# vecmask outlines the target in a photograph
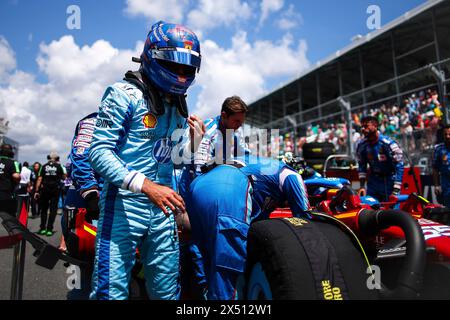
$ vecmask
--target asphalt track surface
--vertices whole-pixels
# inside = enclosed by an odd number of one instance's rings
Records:
[[[62,261],[58,261],[53,269],[49,270],[35,264],[36,259],[33,255],[35,249],[27,242],[26,249],[26,253],[23,286],[23,300],[66,300],[69,291],[67,283],[71,274],[67,273],[67,269]],[[14,248],[9,249],[4,249],[0,250],[0,300],[9,300],[10,298]],[[54,229],[54,233],[51,237],[41,236],[43,239],[57,247],[59,243],[61,235],[61,225],[60,221],[61,217],[60,213],[60,209],[55,221]],[[32,219],[28,218],[28,229],[32,232],[36,232],[39,230],[40,218]],[[0,223],[0,237],[8,235],[5,229]]]

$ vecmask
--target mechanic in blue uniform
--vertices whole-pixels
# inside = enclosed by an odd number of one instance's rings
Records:
[[[192,235],[200,249],[204,260],[208,287],[207,298],[213,300],[231,300],[238,299],[240,292],[239,288],[245,266],[247,235],[250,223],[257,220],[266,219],[275,208],[288,205],[296,217],[310,218],[309,211],[309,203],[305,186],[301,177],[295,170],[281,161],[250,156],[237,158],[232,165],[228,164],[207,166],[204,171],[210,171],[194,179],[190,186],[189,194],[186,201],[192,230]]]
[[[359,172],[360,188],[358,192],[360,196],[366,196],[366,194],[373,197],[379,201],[388,201],[389,195],[398,195],[401,189],[404,169],[403,157],[403,153],[399,145],[392,139],[379,133],[378,128],[378,121],[376,117],[368,116],[361,120],[362,126],[362,130],[364,137],[358,144],[356,151],[359,166],[358,170]],[[367,165],[371,166],[369,176],[367,173]],[[365,188],[366,178],[367,180],[367,191]]]
[[[86,209],[86,219],[89,223],[93,220],[98,220],[99,212],[99,207],[98,205],[100,192],[102,187],[103,181],[100,175],[93,170],[89,161],[89,154],[98,113],[95,112],[88,115],[79,121],[76,128],[72,143],[72,147],[70,155],[71,167],[71,177],[76,191],[84,201],[84,206]],[[80,207],[81,203],[80,204],[75,197],[75,207]]]
[[[432,165],[433,169],[433,178],[435,187],[435,191],[437,196],[441,196],[441,203],[445,206],[450,208],[450,125],[446,125],[443,129],[443,134],[444,142],[437,144],[434,149]]]
[[[92,285],[91,299],[127,299],[128,287],[137,247],[139,248],[145,276],[147,292],[151,299],[177,299],[179,295],[179,249],[174,212],[185,210],[184,200],[170,187],[174,169],[171,153],[178,141],[172,141],[171,137],[176,129],[190,131],[191,137],[204,134],[204,122],[192,115],[188,117],[185,94],[200,67],[200,45],[197,36],[185,26],[160,21],[153,25],[148,35],[140,59],[133,59],[142,63],[138,72],[128,71],[123,82],[108,87],[102,99],[89,155],[92,166],[105,180],[100,199],[100,213],[96,243],[96,254]]]
[[[178,187],[181,195],[185,198],[190,184],[195,177],[202,174],[201,169],[205,164],[212,162],[220,164],[224,163],[226,158],[237,157],[250,152],[245,144],[242,133],[241,127],[245,121],[246,115],[248,108],[245,102],[238,96],[230,96],[223,101],[220,115],[204,120],[205,126],[205,133],[193,158],[193,163],[184,166],[180,175],[177,179]],[[203,299],[206,285],[206,281],[204,271],[201,254],[193,239],[182,244],[181,248],[181,261],[186,270],[192,269],[193,274],[187,276],[183,273],[183,278],[194,278],[194,282],[198,286],[193,288],[188,284],[188,291],[200,298]],[[183,282],[186,288],[186,281]]]
[[[64,251],[66,250],[64,239],[67,235],[66,215],[68,207],[77,208],[86,208],[86,213],[85,220],[90,223],[94,220],[98,220],[99,214],[99,197],[103,182],[103,179],[93,170],[89,161],[89,152],[92,141],[96,120],[98,113],[94,112],[84,117],[77,123],[72,141],[71,152],[69,156],[69,166],[67,172],[71,179],[72,185],[68,188],[64,203],[65,214],[63,214],[61,221],[63,233],[63,237],[61,238],[60,249]]]

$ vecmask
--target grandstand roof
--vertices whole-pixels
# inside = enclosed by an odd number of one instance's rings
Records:
[[[448,0],[428,0],[428,1],[405,13],[401,16],[388,23],[377,30],[375,30],[355,40],[350,44],[332,54],[326,58],[318,61],[310,67],[302,72],[294,78],[290,80],[251,102],[250,105],[274,93],[284,87],[285,87],[299,79],[340,58],[349,52],[368,43],[374,39],[384,34],[405,22],[427,10],[436,6],[441,3],[442,3]]]

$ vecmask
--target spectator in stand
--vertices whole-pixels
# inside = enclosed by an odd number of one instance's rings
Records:
[[[361,126],[360,119],[360,115],[359,117],[358,113],[352,113],[352,122],[354,127],[355,127],[357,131],[359,131]]]

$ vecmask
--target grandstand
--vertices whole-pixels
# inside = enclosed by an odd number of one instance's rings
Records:
[[[296,79],[249,104],[249,112],[247,122],[251,129],[279,129],[284,138],[279,141],[283,152],[287,147],[297,154],[301,153],[301,145],[307,141],[317,141],[323,138],[333,142],[340,151],[349,152],[346,133],[347,123],[352,122],[352,139],[357,140],[358,120],[362,115],[371,114],[379,116],[386,134],[394,136],[410,154],[417,155],[435,142],[436,121],[443,122],[448,121],[448,106],[446,93],[449,85],[450,63],[450,1],[442,0],[430,0],[405,14],[381,28],[361,37],[356,38],[352,43],[304,72]],[[346,102],[350,103],[352,120],[348,121],[340,103],[341,97]],[[408,120],[405,114],[405,109],[408,114]]]

